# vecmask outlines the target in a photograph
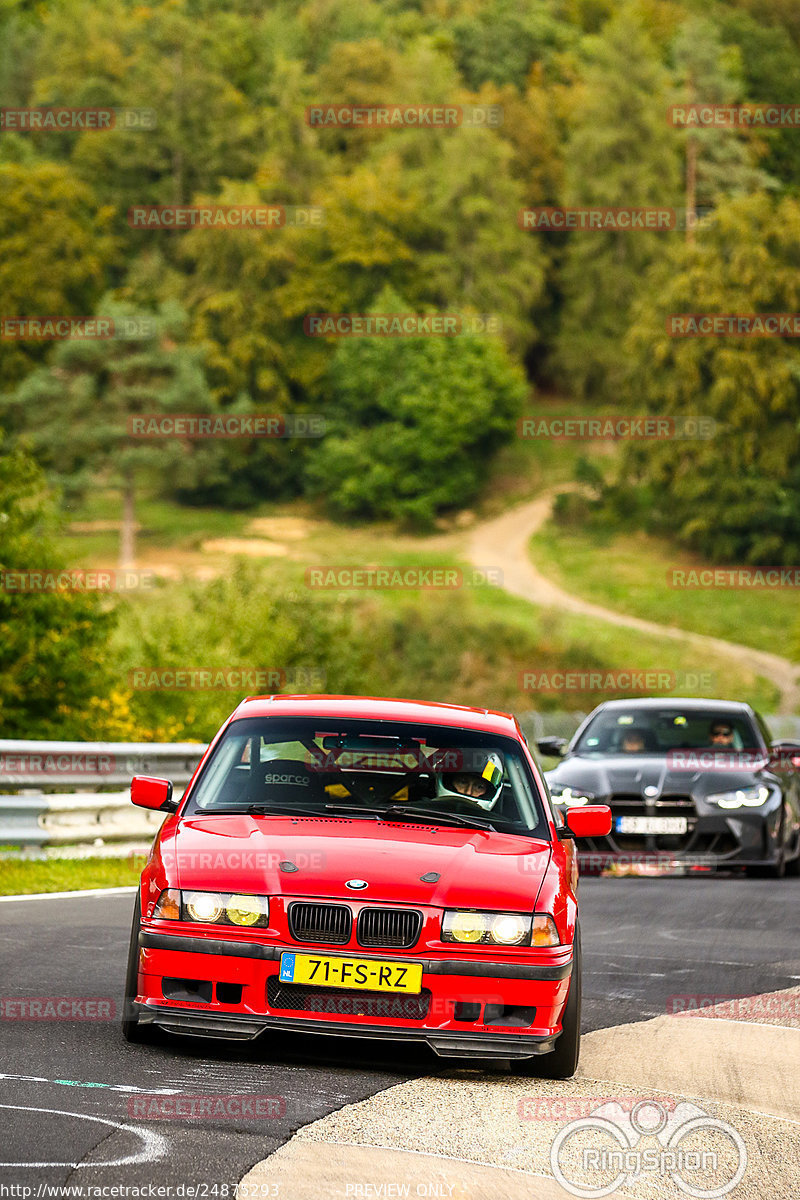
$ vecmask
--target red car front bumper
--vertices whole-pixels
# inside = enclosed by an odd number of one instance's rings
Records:
[[[354,991],[281,984],[279,977],[281,952],[300,948],[231,938],[212,938],[151,928],[139,933],[139,968],[136,1007],[139,1023],[153,1023],[172,1032],[229,1038],[252,1038],[271,1028],[333,1035],[425,1041],[439,1054],[484,1057],[526,1057],[551,1051],[560,1029],[573,963],[571,946],[523,952],[455,955],[421,946],[418,953],[395,955],[358,952],[358,958],[390,958],[424,964],[421,994]],[[318,947],[328,957],[342,950]]]

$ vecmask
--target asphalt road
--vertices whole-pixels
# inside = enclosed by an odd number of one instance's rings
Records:
[[[300,1126],[406,1079],[438,1071],[444,1063],[428,1051],[379,1043],[278,1035],[252,1044],[164,1038],[158,1045],[135,1047],[122,1042],[116,1020],[5,1020],[0,1021],[0,1184],[33,1190],[0,1193],[24,1200],[64,1195],[62,1185],[92,1186],[196,1185],[194,1197],[224,1197],[255,1162],[265,1158]],[[671,995],[749,995],[796,985],[800,977],[800,880],[585,879],[581,885],[584,962],[584,1031],[645,1019],[664,1013]],[[0,995],[4,997],[92,997],[120,1002],[133,897],[116,896],[0,903]],[[159,1091],[167,1095],[282,1097],[285,1115],[242,1119],[141,1119],[130,1106]]]

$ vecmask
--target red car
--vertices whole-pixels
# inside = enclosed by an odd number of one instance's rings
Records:
[[[439,1055],[520,1060],[537,1074],[567,1079],[577,1067],[580,1040],[581,962],[574,838],[608,834],[611,814],[606,806],[586,806],[555,818],[542,777],[514,717],[487,710],[421,702],[339,696],[273,696],[244,700],[214,739],[179,802],[166,780],[136,777],[131,786],[133,803],[170,813],[155,840],[137,894],[128,964],[123,1032],[128,1041],[143,1041],[154,1026],[177,1033],[250,1039],[269,1029],[427,1042]]]

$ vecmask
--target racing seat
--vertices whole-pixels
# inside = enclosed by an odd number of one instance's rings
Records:
[[[294,803],[300,805],[325,801],[322,779],[303,762],[287,759],[273,759],[258,764],[253,772],[247,788],[246,803],[268,806],[274,804],[281,807]]]

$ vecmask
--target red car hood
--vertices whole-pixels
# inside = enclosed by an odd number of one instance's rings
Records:
[[[245,893],[356,899],[397,903],[479,907],[532,911],[551,852],[549,843],[536,839],[467,829],[334,818],[257,818],[241,815],[191,816],[173,826],[161,840],[161,853],[170,885],[192,890],[240,891]],[[369,887],[356,891],[345,888],[346,880],[364,879]],[[279,863],[294,863],[298,869],[291,873],[281,869]],[[440,879],[426,882],[420,876],[435,871]]]

